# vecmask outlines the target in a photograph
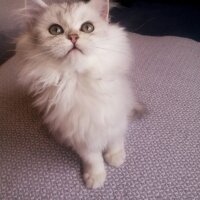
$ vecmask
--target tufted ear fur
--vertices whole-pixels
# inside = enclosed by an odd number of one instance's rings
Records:
[[[109,6],[110,8],[109,4],[109,0],[90,0],[90,4],[99,12],[103,19],[105,19],[107,22],[109,19]]]
[[[25,11],[26,15],[30,18],[34,18],[37,17],[38,14],[46,8],[48,7],[46,3],[44,1],[40,0],[27,0],[26,3],[25,7]]]
[[[27,7],[38,9],[36,8],[40,9],[38,8],[43,8],[47,7],[47,4],[42,0],[27,0],[26,2],[26,6],[29,6]]]
[[[25,8],[20,9],[15,11],[16,16],[18,17],[18,21],[22,27],[26,24],[26,26],[27,28],[33,25],[37,18],[48,6],[44,1],[40,0],[26,0]]]

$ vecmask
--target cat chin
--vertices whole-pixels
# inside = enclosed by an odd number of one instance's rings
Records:
[[[77,54],[84,54],[82,50],[76,47],[71,49],[67,52],[67,53],[65,57],[71,56],[75,56]]]

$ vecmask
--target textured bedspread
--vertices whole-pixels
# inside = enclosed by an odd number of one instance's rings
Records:
[[[118,169],[107,166],[108,177],[103,189],[92,190],[86,189],[81,178],[80,161],[77,155],[67,148],[59,145],[52,139],[36,111],[30,107],[31,99],[16,85],[16,67],[15,56],[0,68],[0,200],[27,199],[80,200],[153,200],[200,200],[200,194],[200,44],[189,39],[174,37],[151,37],[129,34],[134,48],[136,62],[135,71],[131,74],[139,99],[147,105],[149,113],[140,120],[136,120],[130,124],[127,134],[127,162]]]

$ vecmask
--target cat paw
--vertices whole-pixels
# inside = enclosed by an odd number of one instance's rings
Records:
[[[96,173],[97,172],[87,171],[89,172],[85,172],[83,176],[84,180],[85,183],[88,188],[94,189],[99,188],[103,186],[106,178],[106,172],[104,171]]]
[[[111,152],[107,152],[104,154],[104,158],[106,162],[110,165],[114,167],[118,167],[122,165],[124,163],[125,159],[125,152],[121,150],[121,151],[115,153]]]

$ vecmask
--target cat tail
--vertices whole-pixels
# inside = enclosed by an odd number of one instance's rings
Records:
[[[147,108],[145,104],[140,102],[136,102],[133,108],[130,113],[129,118],[130,121],[132,121],[136,119],[140,119],[146,114],[148,114],[148,112]]]

